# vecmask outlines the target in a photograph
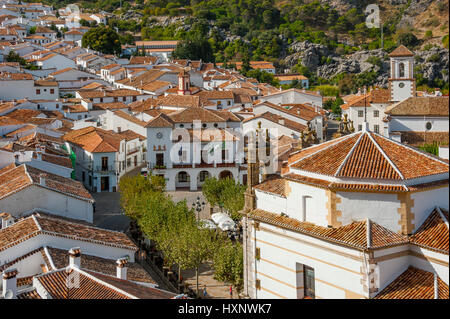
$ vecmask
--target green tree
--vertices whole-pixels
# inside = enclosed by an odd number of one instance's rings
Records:
[[[82,36],[82,47],[89,48],[107,54],[121,54],[121,48],[120,39],[118,33],[112,29],[108,27],[102,26],[92,28]]]
[[[413,33],[407,32],[399,35],[397,39],[397,44],[399,45],[403,45],[407,47],[414,47],[419,44],[419,40],[418,39]]]
[[[222,185],[221,200],[225,209],[230,215],[233,220],[237,221],[241,219],[241,215],[239,213],[244,207],[244,194],[246,186],[241,184],[237,182],[231,178],[226,178],[219,181]]]
[[[242,290],[243,282],[243,249],[242,245],[238,242],[233,244],[230,240],[226,239],[225,242],[221,242],[217,248],[214,254],[213,260],[214,274],[214,278],[217,280],[230,283],[235,286],[238,291]]]
[[[177,46],[173,52],[172,56],[177,59],[201,60],[205,62],[214,62],[214,56],[213,51],[211,45],[207,39],[203,37],[195,36],[195,35],[179,42]]]
[[[209,177],[205,179],[205,180],[202,187],[202,192],[206,199],[212,207],[218,205],[219,207],[223,207],[223,203],[222,201],[221,194],[223,190],[223,186],[217,178],[213,177]]]

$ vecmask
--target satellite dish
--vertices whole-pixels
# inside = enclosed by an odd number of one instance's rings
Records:
[[[8,289],[5,294],[4,299],[13,299],[14,294],[12,290]]]

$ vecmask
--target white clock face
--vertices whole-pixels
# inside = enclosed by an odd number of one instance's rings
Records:
[[[161,132],[158,132],[156,135],[157,138],[160,139],[164,136],[163,135]]]

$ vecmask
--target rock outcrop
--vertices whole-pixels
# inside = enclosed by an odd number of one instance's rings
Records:
[[[299,63],[306,67],[312,72],[320,77],[329,79],[341,73],[351,73],[356,74],[373,71],[377,73],[378,76],[375,84],[379,86],[386,86],[389,75],[389,60],[388,53],[380,49],[372,50],[361,50],[349,55],[339,55],[335,52],[330,50],[325,46],[304,41],[305,42],[295,42],[289,46],[288,50],[290,54],[282,60],[282,65],[289,69]],[[416,72],[420,72],[424,77],[430,81],[437,79],[441,79],[445,81],[449,80],[448,70],[449,64],[449,50],[436,47],[434,47],[429,50],[415,52]]]

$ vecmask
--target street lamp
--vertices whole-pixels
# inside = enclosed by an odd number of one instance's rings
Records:
[[[204,208],[206,204],[204,203],[206,202],[200,202],[200,197],[198,196],[195,202],[192,203],[193,210],[194,209],[197,213],[197,222],[199,219],[199,214]]]

